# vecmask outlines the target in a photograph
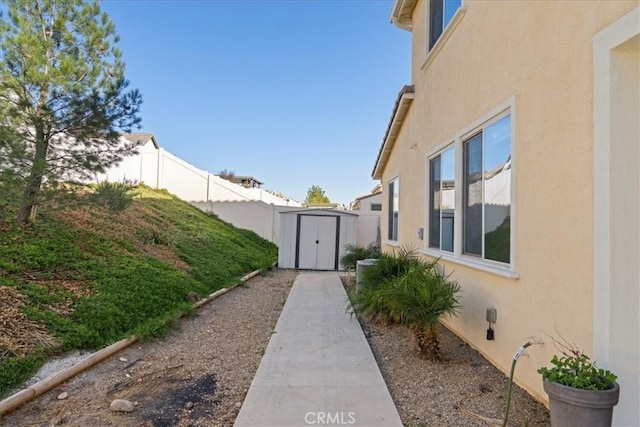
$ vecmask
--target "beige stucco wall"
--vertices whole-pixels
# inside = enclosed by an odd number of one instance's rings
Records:
[[[515,243],[515,271],[520,278],[512,279],[452,262],[441,263],[462,286],[462,309],[458,317],[448,320],[447,325],[504,371],[508,371],[514,351],[532,336],[542,339],[544,344],[530,347],[517,364],[517,382],[546,402],[537,368],[548,363],[555,349],[545,333],[556,335],[556,331],[592,355],[593,273],[593,165],[593,38],[595,34],[637,6],[639,1],[567,1],[553,2],[531,1],[467,1],[457,25],[425,69],[425,4],[419,1],[413,13],[413,80],[415,97],[382,176],[385,202],[388,180],[400,176],[400,199],[399,244],[424,249],[427,240],[417,240],[417,228],[426,227],[426,158],[438,147],[501,104],[512,100],[514,190],[512,232]],[[485,310],[490,307],[498,309],[494,341],[485,341]],[[387,203],[383,203],[382,241],[387,235]],[[386,242],[385,251],[394,247]]]

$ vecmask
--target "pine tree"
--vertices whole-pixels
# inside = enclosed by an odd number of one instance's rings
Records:
[[[128,84],[124,77],[125,69],[114,25],[105,12],[101,12],[97,2],[89,3],[79,0],[4,0],[6,16],[0,16],[0,152],[0,175],[6,179],[3,184],[19,181],[22,189],[16,221],[25,223],[33,219],[43,187],[50,188],[62,180],[88,178],[136,151],[135,147],[121,143],[120,131],[128,132],[140,123],[139,110],[143,99],[137,90],[127,90]]]

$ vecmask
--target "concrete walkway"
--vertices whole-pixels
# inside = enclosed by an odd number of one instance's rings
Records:
[[[241,427],[248,426],[273,427],[317,425],[402,426],[400,418],[368,344],[356,318],[347,313],[347,296],[336,272],[301,272],[296,278],[278,322],[234,426]]]

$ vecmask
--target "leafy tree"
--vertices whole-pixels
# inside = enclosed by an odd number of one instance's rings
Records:
[[[232,181],[235,177],[235,172],[231,170],[224,169],[219,172],[218,171],[218,176],[223,179],[230,181]]]
[[[305,201],[303,202],[307,205],[322,204],[326,204],[330,203],[330,199],[326,196],[324,190],[320,186],[314,185],[308,189]]]
[[[127,90],[128,84],[124,77],[125,68],[117,44],[119,40],[114,25],[106,14],[101,12],[97,2],[87,3],[81,0],[5,0],[7,16],[0,16],[0,172],[6,181],[20,184],[19,206],[16,221],[25,223],[34,218],[36,207],[45,188],[52,188],[62,180],[87,178],[135,152],[135,146],[120,142],[120,131],[129,132],[132,127],[139,127],[140,119],[138,115],[143,98],[137,90]]]

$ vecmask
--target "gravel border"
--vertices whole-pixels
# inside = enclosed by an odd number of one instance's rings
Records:
[[[254,278],[201,308],[195,316],[181,319],[173,332],[167,337],[128,348],[91,369],[4,417],[0,422],[4,426],[119,426],[232,426],[248,389],[297,273],[290,270],[275,270]],[[110,404],[114,399],[125,399],[137,403],[131,413],[117,413],[109,410]],[[57,399],[63,391],[68,397],[62,400]]]
[[[382,326],[364,317],[359,319],[404,425],[409,426],[439,426],[456,427],[501,425],[501,422],[488,422],[459,409],[460,404],[469,411],[487,419],[502,420],[505,408],[508,378],[481,355],[444,327],[440,327],[441,350],[446,361],[438,363],[425,360],[419,356],[413,335],[409,329],[401,325]],[[548,410],[524,390],[514,384],[509,419],[509,426],[550,426]],[[347,292],[352,292],[353,284],[345,284]]]
[[[275,270],[251,280],[203,307],[193,317],[180,319],[176,329],[168,337],[128,348],[95,367],[0,419],[2,426],[84,426],[88,427],[119,426],[232,426],[260,362],[297,272],[290,270]],[[461,412],[458,408],[460,401],[468,411],[490,418],[501,418],[504,410],[508,378],[446,328],[441,329],[442,349],[448,362],[438,363],[429,362],[418,357],[412,335],[408,329],[399,325],[383,326],[359,319],[404,424],[410,426],[486,426],[491,424]],[[549,425],[548,410],[520,388],[515,385],[509,425],[520,426],[526,421],[528,426]],[[126,399],[137,403],[131,413],[116,413],[108,410],[113,399]],[[62,401],[57,399],[63,391],[68,397]]]

